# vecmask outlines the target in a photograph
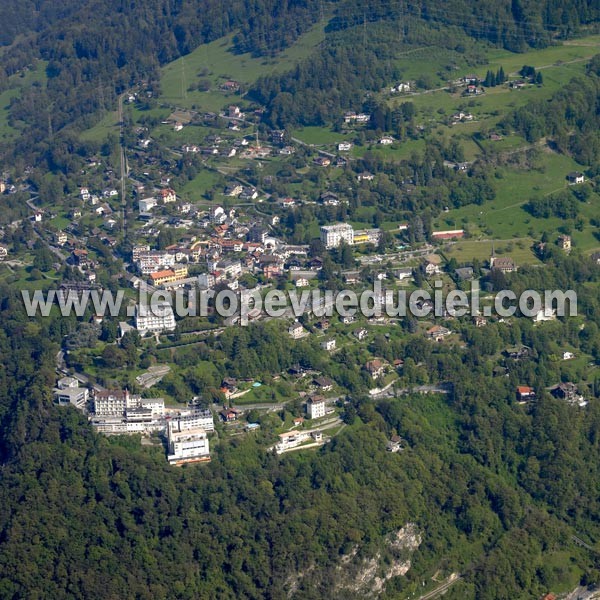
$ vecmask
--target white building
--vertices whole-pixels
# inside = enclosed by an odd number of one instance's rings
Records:
[[[155,251],[144,251],[137,253],[137,258],[134,258],[141,273],[145,275],[161,270],[168,269],[174,267],[176,263],[176,255],[165,252]]]
[[[79,409],[83,409],[85,408],[89,398],[89,392],[87,388],[81,388],[76,386],[72,387],[60,388],[54,391],[56,401],[60,407],[61,406],[72,405]]]
[[[154,197],[144,198],[139,200],[139,213],[145,213],[149,212],[158,205],[158,200]]]
[[[324,417],[326,413],[326,407],[324,399],[315,397],[316,398],[310,398],[307,403],[307,413],[310,418],[313,419]]]
[[[349,142],[340,142],[338,145],[338,151],[350,151],[352,147],[352,144]]]
[[[206,431],[201,428],[192,428],[179,431],[169,424],[167,429],[168,433],[168,460],[171,465],[179,465],[192,462],[210,461],[210,456],[209,443]]]
[[[187,411],[181,413],[177,416],[172,418],[169,422],[170,431],[175,432],[180,432],[192,429],[202,429],[206,431],[214,431],[214,420],[212,412],[208,409],[197,409],[193,410]]]
[[[101,433],[110,434],[148,433],[163,430],[165,425],[164,416],[164,399],[160,398],[145,399],[140,396],[130,394],[128,390],[106,390],[94,393],[94,413],[90,420],[95,428]]]
[[[320,343],[321,348],[327,351],[331,351],[335,349],[336,347],[336,340],[334,339],[329,339]]]
[[[176,326],[175,317],[172,308],[168,302],[164,301],[150,306],[144,305],[136,305],[135,326],[141,335],[148,333],[158,333],[175,330]]]
[[[344,223],[334,224],[336,225],[324,226],[320,227],[320,234],[321,240],[327,249],[338,247],[343,241],[349,245],[353,245],[354,241],[354,232],[351,225]]]
[[[305,331],[302,325],[297,321],[292,324],[288,330],[289,335],[294,339],[298,339],[304,336],[305,332]]]

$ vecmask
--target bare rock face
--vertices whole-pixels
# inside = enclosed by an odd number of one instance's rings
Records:
[[[411,566],[411,557],[422,542],[422,536],[416,524],[408,523],[400,529],[387,535],[382,548],[372,556],[361,555],[361,547],[358,543],[350,552],[341,558],[338,566],[326,572],[320,571],[318,565],[313,565],[304,571],[289,576],[286,582],[287,597],[291,599],[302,596],[303,585],[309,580],[314,582],[319,579],[323,587],[328,588],[331,598],[342,598],[346,600],[354,598],[377,598],[384,590],[386,583],[392,578],[406,575]]]

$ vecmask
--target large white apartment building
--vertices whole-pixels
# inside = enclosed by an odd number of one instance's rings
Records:
[[[141,335],[148,333],[158,333],[175,330],[176,326],[175,318],[173,310],[169,303],[165,301],[150,306],[142,305],[136,305],[135,326]]]
[[[351,224],[341,223],[333,225],[325,226],[320,227],[320,238],[327,249],[338,247],[342,242],[344,242],[349,245],[354,245],[354,232]]]
[[[171,465],[180,465],[186,463],[193,462],[210,461],[210,456],[209,443],[206,431],[202,428],[192,428],[181,431],[177,431],[170,422],[168,429],[168,460]]]
[[[140,396],[130,394],[128,390],[106,390],[94,393],[94,414],[91,418],[92,425],[101,433],[112,434],[146,433],[160,431],[165,427],[164,415],[164,399],[160,398],[145,399]]]
[[[148,275],[153,272],[174,267],[176,263],[176,255],[167,252],[153,251],[142,251],[136,253],[136,257],[134,258],[141,273],[145,275]]]
[[[198,428],[203,429],[206,431],[214,431],[214,420],[212,412],[208,409],[195,409],[182,413],[169,421],[169,426],[170,430],[179,432]]]
[[[96,391],[94,395],[94,412],[96,416],[124,416],[129,412],[135,409],[143,409],[149,411],[152,417],[162,417],[164,414],[164,399],[160,398],[155,398],[147,399],[140,396],[131,394],[128,390],[105,390],[101,391]]]
[[[324,398],[319,397],[315,397],[309,399],[307,403],[307,411],[308,415],[311,419],[315,419],[320,418],[325,416],[326,412],[326,406]]]

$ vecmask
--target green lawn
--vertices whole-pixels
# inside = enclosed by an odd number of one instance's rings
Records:
[[[463,227],[467,224],[470,231],[475,237],[505,239],[528,236],[538,237],[544,231],[554,232],[563,223],[558,219],[535,219],[523,209],[523,205],[533,196],[540,196],[567,188],[565,179],[567,172],[582,167],[569,157],[553,153],[544,153],[540,160],[540,170],[520,170],[505,168],[498,169],[502,179],[495,179],[497,195],[494,200],[481,205],[473,204],[441,214],[435,221],[435,228]],[[578,235],[575,231],[574,239],[577,244]]]
[[[233,35],[226,36],[211,43],[202,45],[186,56],[169,63],[162,69],[161,85],[162,91],[161,100],[173,104],[184,107],[196,106],[202,109],[216,111],[227,103],[227,95],[218,91],[218,85],[228,79],[234,80],[244,84],[249,84],[255,81],[258,77],[288,70],[311,53],[324,38],[324,22],[317,24],[306,33],[291,47],[273,59],[255,58],[248,54],[236,54],[232,52],[233,42]],[[212,88],[210,92],[188,91],[190,86],[197,83],[201,78],[210,80]]]
[[[493,242],[490,240],[464,240],[449,244],[444,247],[444,253],[448,259],[455,258],[459,264],[469,263],[476,259],[482,262],[487,261],[491,257],[493,247],[496,255],[502,255],[511,256],[517,265],[532,264],[539,264],[540,262],[534,254],[531,249],[534,239],[526,237],[517,239],[497,240]]]

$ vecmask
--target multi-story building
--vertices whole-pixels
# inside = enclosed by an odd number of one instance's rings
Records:
[[[169,423],[169,427],[173,431],[179,432],[187,430],[200,428],[206,431],[214,431],[214,420],[212,412],[208,409],[191,409],[171,419]]]
[[[150,273],[150,278],[152,285],[159,286],[164,285],[175,284],[179,281],[187,278],[188,273],[188,269],[186,265],[175,265],[171,268]]]
[[[54,391],[56,401],[59,406],[64,406],[71,405],[81,410],[86,407],[89,397],[89,392],[87,388],[81,388],[77,386],[73,387],[60,388]]]
[[[344,242],[349,245],[354,245],[354,231],[351,225],[343,223],[327,226],[321,226],[320,233],[321,240],[327,249],[338,247],[342,242]]]
[[[147,213],[151,210],[158,205],[158,200],[154,197],[144,198],[139,200],[138,205],[139,203],[139,213]]]
[[[176,324],[173,309],[167,301],[157,303],[151,306],[141,305],[136,306],[135,326],[142,336],[147,333],[159,333],[167,331],[174,331]]]
[[[142,251],[137,253],[137,259],[134,258],[141,273],[145,275],[164,269],[168,269],[174,267],[176,263],[176,259],[175,255],[167,252],[153,251]]]
[[[356,244],[369,243],[374,244],[378,244],[381,238],[381,229],[367,229],[365,230],[356,230],[354,233],[353,243]]]
[[[325,401],[322,397],[313,397],[308,400],[307,405],[307,410],[308,416],[312,419],[320,418],[325,416],[326,412],[326,408]]]
[[[209,443],[206,431],[202,428],[190,428],[179,431],[170,423],[167,428],[168,436],[168,460],[171,465],[180,465],[192,462],[204,462],[210,460],[210,454]]]
[[[146,433],[160,431],[165,427],[164,415],[164,399],[160,398],[145,399],[138,395],[131,395],[128,390],[106,390],[94,393],[94,413],[90,419],[94,427],[100,432],[108,434]]]

